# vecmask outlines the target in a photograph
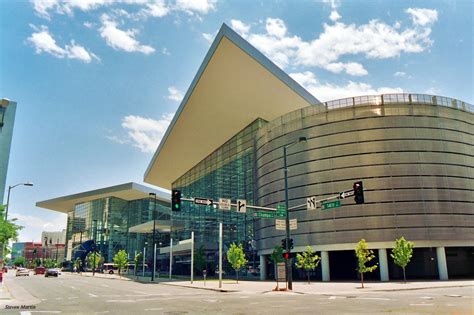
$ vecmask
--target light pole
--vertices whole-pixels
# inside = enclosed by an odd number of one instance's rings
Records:
[[[152,241],[154,250],[153,259],[153,269],[151,275],[151,280],[153,283],[155,274],[156,266],[156,246],[155,241],[156,221],[156,215],[157,217],[156,208],[156,193],[149,193],[149,195],[154,197],[154,208],[152,218],[153,216],[153,239]]]
[[[290,237],[289,216],[289,210],[288,212],[289,207],[288,186],[288,178],[287,155],[287,149],[292,146],[299,143],[308,141],[306,137],[299,137],[296,141],[284,146],[283,150],[284,164],[284,173],[285,195],[285,204],[287,213],[286,214],[286,252],[290,255]],[[290,258],[285,260],[287,273],[288,287],[289,290],[292,290],[292,263],[289,263]]]
[[[18,186],[22,186],[20,185],[27,186],[33,186],[33,183],[29,182],[24,182],[26,183],[19,183],[15,185],[11,186],[8,187],[7,201],[5,215],[5,221],[7,220],[8,216],[9,205],[10,193],[12,189]]]

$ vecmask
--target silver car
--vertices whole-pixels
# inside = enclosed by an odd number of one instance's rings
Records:
[[[16,276],[29,276],[29,269],[25,268],[18,268],[16,272]]]

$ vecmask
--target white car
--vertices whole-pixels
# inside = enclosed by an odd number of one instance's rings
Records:
[[[25,268],[18,268],[16,272],[16,276],[29,276],[29,269]]]

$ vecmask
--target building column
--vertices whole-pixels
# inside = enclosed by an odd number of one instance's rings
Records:
[[[330,281],[330,273],[329,256],[328,251],[321,251],[321,257],[322,275],[322,281]]]
[[[379,262],[380,278],[381,281],[389,281],[388,263],[387,256],[387,250],[385,249],[378,249]]]
[[[439,278],[441,280],[448,280],[448,274],[446,258],[445,249],[444,247],[437,247],[436,250],[438,268]]]
[[[261,255],[260,258],[260,280],[263,281],[267,279],[267,256],[265,255]]]

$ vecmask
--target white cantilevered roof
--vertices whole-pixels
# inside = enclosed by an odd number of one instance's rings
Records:
[[[164,136],[145,173],[144,181],[165,188],[170,189],[173,182],[237,133],[256,119],[261,118],[269,121],[291,111],[319,103],[318,100],[245,40],[227,26],[223,24],[215,39]]]
[[[75,205],[89,201],[110,197],[115,197],[126,200],[135,200],[149,197],[149,193],[155,193],[158,201],[170,202],[171,200],[170,194],[156,189],[135,183],[131,182],[124,184],[118,185],[80,193],[61,197],[43,201],[37,202],[35,206],[59,212],[67,213],[74,210]]]

